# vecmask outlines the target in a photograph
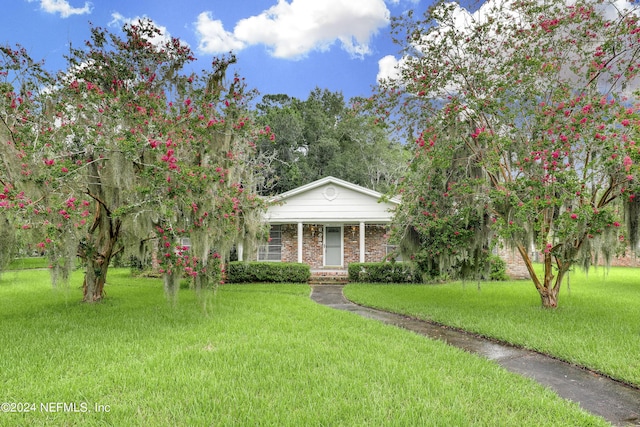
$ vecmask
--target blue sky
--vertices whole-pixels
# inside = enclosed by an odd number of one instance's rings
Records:
[[[195,70],[208,68],[213,55],[234,51],[239,59],[237,68],[251,86],[259,90],[262,95],[282,93],[304,100],[315,87],[342,92],[346,98],[369,95],[380,71],[380,61],[389,55],[398,56],[398,47],[391,42],[389,17],[413,8],[421,13],[432,1],[428,0],[110,0],[12,0],[3,5],[3,12],[0,16],[0,44],[23,45],[35,60],[43,60],[49,69],[55,71],[65,69],[64,55],[68,52],[70,42],[77,48],[89,37],[89,23],[118,32],[123,24],[144,17],[149,18],[167,34],[181,39],[193,49],[199,59]]]

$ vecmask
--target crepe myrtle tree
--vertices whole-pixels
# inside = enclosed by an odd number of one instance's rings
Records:
[[[31,226],[29,221],[23,221],[23,214],[28,204],[32,203],[31,197],[38,199],[42,196],[37,185],[30,179],[32,169],[25,160],[27,153],[23,148],[23,135],[26,131],[31,137],[33,134],[31,129],[37,128],[37,112],[43,109],[37,101],[38,90],[43,85],[51,84],[53,77],[43,69],[43,64],[32,60],[23,47],[0,46],[0,200],[0,229],[2,233],[2,245],[0,245],[0,257],[3,268],[17,251],[18,242],[16,232],[17,226],[29,230]],[[15,185],[20,182],[19,188]]]
[[[606,1],[520,0],[500,2],[488,1],[471,15],[455,3],[439,2],[421,17],[411,14],[394,20],[393,28],[404,54],[397,67],[398,75],[383,82],[374,98],[382,119],[395,132],[404,132],[415,140],[415,155],[401,187],[403,202],[396,215],[395,238],[428,246],[427,251],[439,268],[481,257],[498,241],[507,243],[521,255],[545,308],[556,307],[562,282],[574,264],[587,268],[596,260],[608,261],[620,251],[637,248],[639,205],[638,107],[635,95],[640,67],[640,29],[636,7]],[[533,267],[535,256],[540,255],[544,269],[541,274]]]
[[[191,237],[193,243],[188,266],[188,272],[205,284],[213,277],[207,267],[214,248],[226,251],[239,235],[256,230],[254,210],[260,210],[260,203],[253,193],[251,159],[253,140],[260,132],[254,129],[245,105],[253,94],[239,76],[227,80],[226,71],[233,57],[215,59],[210,70],[197,75],[183,73],[184,67],[195,59],[190,49],[178,39],[167,39],[148,19],[123,26],[122,36],[99,28],[91,28],[91,39],[80,49],[72,49],[68,57],[69,68],[34,98],[32,109],[18,117],[13,127],[5,126],[12,139],[11,153],[22,170],[12,173],[5,188],[6,207],[20,210],[21,228],[38,228],[44,238],[37,244],[49,253],[54,271],[61,266],[68,270],[78,255],[86,266],[83,288],[86,303],[102,300],[109,265],[113,256],[132,242],[136,243],[171,233],[171,247],[182,237]],[[15,54],[13,74],[26,73],[26,53]],[[179,272],[175,269],[164,269],[170,285]],[[7,88],[5,105],[19,96]]]

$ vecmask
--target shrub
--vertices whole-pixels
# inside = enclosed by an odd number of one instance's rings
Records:
[[[375,262],[371,263],[350,263],[348,267],[349,281],[354,282],[381,283],[416,283],[420,282],[420,276],[412,264],[408,263],[384,262]]]
[[[449,259],[449,261],[455,261],[453,264],[440,266],[439,261],[435,259],[428,258],[426,251],[421,251],[414,256],[416,267],[423,279],[423,282],[432,283],[443,282],[451,280],[482,280],[486,281],[491,280],[495,281],[508,280],[509,278],[506,273],[506,262],[497,255],[490,254],[488,251],[483,253],[474,259],[471,258]]]
[[[491,255],[489,258],[490,268],[489,279],[491,280],[498,281],[509,280],[509,277],[506,272],[506,262],[500,257],[496,255]]]
[[[226,281],[229,283],[254,283],[259,282],[282,283],[307,283],[311,275],[310,267],[306,264],[296,263],[266,262],[252,262],[234,261],[227,264],[227,276]]]

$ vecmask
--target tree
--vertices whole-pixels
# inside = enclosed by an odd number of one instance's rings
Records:
[[[405,55],[398,68],[399,76],[382,84],[377,99],[387,121],[414,136],[417,149],[409,173],[401,186],[403,206],[397,216],[396,237],[422,242],[437,234],[440,265],[477,257],[491,248],[496,236],[516,249],[524,261],[544,307],[556,307],[562,281],[574,264],[587,268],[601,256],[608,262],[627,235],[630,248],[638,247],[638,148],[636,143],[640,124],[633,91],[637,88],[640,46],[637,11],[631,7],[620,9],[613,2],[582,0],[568,4],[561,0],[487,2],[471,15],[455,3],[438,3],[418,19],[413,13],[394,20],[394,28]],[[541,254],[544,271],[540,276],[533,267],[533,254]]]
[[[273,133],[260,141],[259,148],[262,153],[272,153],[274,161],[272,186],[264,189],[264,193],[281,193],[329,175],[344,179],[383,192],[399,179],[406,165],[406,151],[400,144],[389,139],[381,128],[373,125],[375,118],[364,107],[366,100],[354,99],[347,104],[341,94],[315,88],[304,101],[284,95],[265,95],[258,107],[258,116],[261,124],[269,126]]]
[[[46,237],[38,244],[49,253],[55,272],[61,265],[67,272],[76,256],[80,256],[86,266],[84,282],[84,302],[94,302],[102,299],[109,265],[113,256],[129,245],[160,238],[160,263],[164,272],[166,289],[174,294],[180,270],[193,276],[200,287],[216,279],[214,263],[242,234],[258,230],[255,210],[259,210],[262,203],[255,197],[250,158],[259,132],[254,129],[246,107],[253,94],[238,75],[228,82],[225,78],[228,66],[236,60],[232,57],[214,59],[212,70],[199,75],[183,74],[183,68],[194,59],[190,49],[177,39],[164,39],[160,31],[148,19],[123,26],[124,38],[100,28],[91,28],[91,38],[82,49],[72,49],[69,56],[69,70],[60,74],[56,82],[39,93],[28,116],[33,118],[35,125],[7,127],[13,136],[15,154],[23,160],[22,179],[13,174],[11,188],[26,190],[9,196],[13,208],[21,209],[26,228],[40,228]],[[186,236],[192,240],[188,251],[183,241]],[[21,193],[26,202],[17,203]]]
[[[22,139],[26,133],[30,137],[34,128],[38,128],[36,113],[43,109],[36,96],[39,89],[43,86],[50,85],[53,80],[52,76],[44,70],[43,64],[33,60],[22,47],[0,46],[0,137],[3,141],[0,145],[0,184],[2,188],[0,195],[0,232],[3,244],[0,249],[0,271],[8,264],[17,251],[18,240],[17,231],[18,223],[27,231],[32,227],[29,221],[23,221],[24,208],[33,201],[26,195],[25,190],[37,200],[42,194],[30,178],[32,171],[25,161],[26,153],[22,146]],[[21,184],[19,189],[15,186],[19,181]]]
[[[303,130],[305,126],[300,111],[300,101],[285,94],[265,95],[257,106],[258,121],[271,132],[260,139],[257,149],[266,157],[272,159],[272,169],[261,191],[264,194],[279,194],[299,186],[304,178],[301,168],[304,161],[304,144]]]

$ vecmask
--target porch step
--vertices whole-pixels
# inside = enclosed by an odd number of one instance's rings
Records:
[[[337,276],[318,276],[316,277],[312,276],[308,283],[311,285],[329,285],[344,284],[348,283],[348,276],[335,277]]]
[[[330,271],[317,270],[312,272],[309,280],[309,284],[313,285],[326,284],[344,284],[348,283],[348,278],[347,271],[340,270],[334,271],[336,270]]]

